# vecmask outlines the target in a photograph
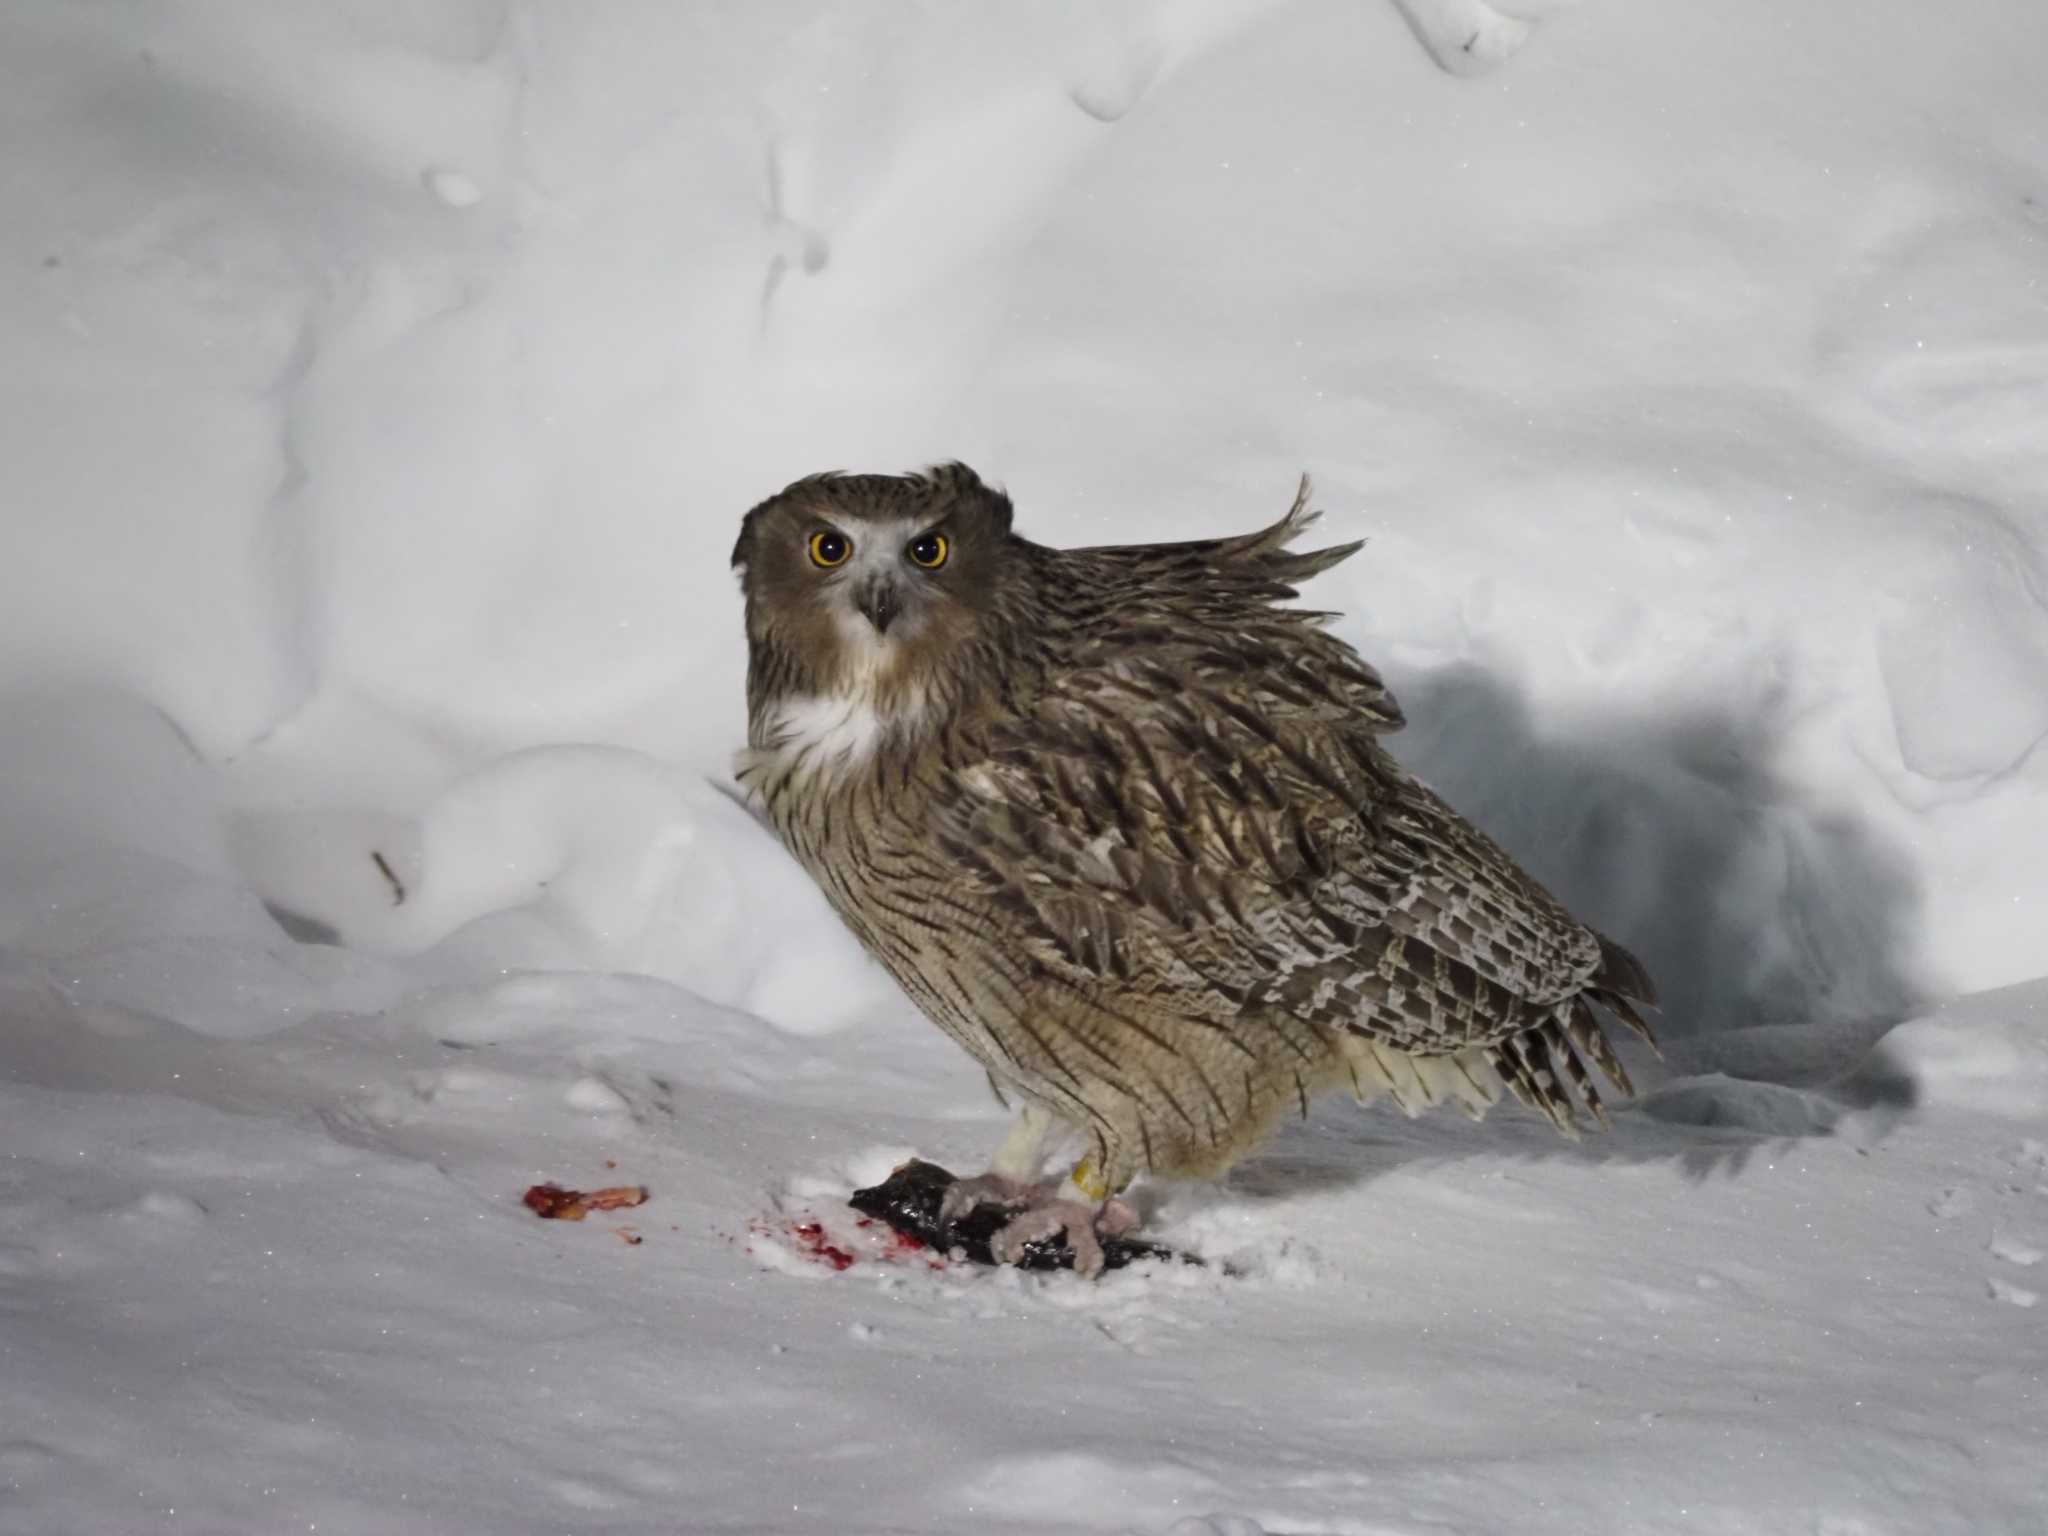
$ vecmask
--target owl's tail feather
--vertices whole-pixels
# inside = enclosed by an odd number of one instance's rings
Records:
[[[1654,1008],[1658,1000],[1657,990],[1646,969],[1629,951],[1597,932],[1601,962],[1585,992],[1661,1055],[1661,1050],[1652,1028],[1639,1011],[1639,1006]],[[1626,1075],[1618,1073],[1618,1059],[1613,1067],[1601,1060],[1602,1071],[1628,1091]],[[1586,1026],[1599,1034],[1588,1013]],[[1583,1000],[1579,1001],[1578,1012],[1585,1012]]]
[[[1645,1041],[1661,1056],[1661,1048],[1650,1025],[1637,1010],[1630,999],[1616,992],[1600,989],[1591,994],[1602,1006],[1612,1013]]]
[[[1582,1107],[1604,1129],[1610,1124],[1601,1093],[1588,1063],[1625,1095],[1633,1095],[1635,1090],[1626,1069],[1600,1025],[1588,1000],[1594,998],[1655,1044],[1647,1028],[1626,997],[1602,990],[1593,990],[1568,999],[1536,1026],[1496,1042],[1486,1050],[1486,1061],[1520,1103],[1545,1115],[1561,1133],[1576,1141],[1579,1133],[1578,1114]]]
[[[1501,1039],[1488,1049],[1487,1060],[1519,1103],[1546,1116],[1560,1133],[1572,1140],[1579,1140],[1578,1103],[1565,1085],[1568,1080],[1587,1096],[1586,1106],[1604,1125],[1606,1117],[1589,1077],[1554,1017],[1528,1030]]]
[[[1564,1027],[1571,1044],[1598,1067],[1602,1074],[1625,1094],[1632,1097],[1635,1091],[1626,1069],[1602,1030],[1584,995],[1572,999]]]
[[[1657,1006],[1659,999],[1656,988],[1646,969],[1634,955],[1614,941],[1596,932],[1601,961],[1590,985],[1595,992],[1619,995],[1624,998],[1651,1007]],[[1633,1027],[1642,1028],[1638,1022]]]
[[[1384,1094],[1410,1115],[1452,1100],[1477,1120],[1506,1093],[1550,1120],[1559,1133],[1577,1141],[1582,1113],[1606,1129],[1610,1124],[1599,1077],[1630,1097],[1635,1091],[1628,1073],[1592,1008],[1597,1002],[1656,1048],[1655,1038],[1637,1007],[1654,1005],[1656,990],[1642,964],[1620,946],[1600,937],[1601,964],[1581,992],[1524,1017],[1530,1020],[1513,1033],[1449,1055],[1411,1055],[1357,1030],[1344,1041],[1344,1059],[1355,1095],[1362,1103]]]

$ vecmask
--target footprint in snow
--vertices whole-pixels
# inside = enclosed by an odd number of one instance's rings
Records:
[[[2040,1263],[2048,1252],[2000,1226],[1993,1227],[1985,1249],[1994,1260],[2025,1270]],[[1932,1214],[1943,1219],[1970,1214],[1977,1209],[1978,1199],[1974,1192],[1957,1187],[1944,1190],[1928,1207]],[[2038,1292],[1995,1275],[1986,1276],[1987,1293],[1994,1299],[2021,1308],[2033,1308],[2041,1298]],[[2026,1138],[2008,1160],[2022,1169],[2048,1167],[2048,1143]],[[2008,1183],[2002,1187],[2009,1193],[2020,1193],[2020,1186]]]
[[[2038,1293],[1995,1277],[1989,1277],[1986,1282],[1991,1298],[2022,1308],[2033,1308],[2039,1300]]]
[[[1976,1197],[1972,1192],[1958,1188],[1950,1188],[1942,1191],[1927,1207],[1930,1213],[1939,1219],[1951,1219],[1969,1214],[1976,1209]]]
[[[1995,1231],[1988,1245],[1988,1250],[1993,1256],[2018,1267],[2030,1267],[2040,1262],[2044,1255],[2042,1251],[2005,1233]]]

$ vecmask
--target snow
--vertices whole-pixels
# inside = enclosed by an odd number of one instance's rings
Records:
[[[0,457],[8,466],[0,647],[0,1531],[740,1531],[1271,1533],[2035,1532],[2048,1523],[2042,1257],[2048,1243],[2048,147],[2048,13],[2022,0],[1586,4],[1191,0],[1000,8],[292,4],[219,8],[11,7],[0,21]],[[1074,1279],[960,1271],[859,1225],[843,1198],[912,1153],[974,1171],[1005,1124],[973,1063],[913,1013],[731,791],[745,656],[728,556],[741,512],[800,473],[903,468],[955,456],[1007,485],[1031,536],[1071,544],[1240,531],[1278,515],[1306,467],[1333,538],[1371,541],[1309,594],[1388,675],[1412,722],[1399,751],[1659,977],[1667,1058],[1630,1054],[1643,1096],[1578,1147],[1511,1109],[1482,1125],[1324,1105],[1220,1185],[1139,1187],[1149,1232],[1208,1262]],[[645,1207],[540,1223],[518,1197],[539,1181],[648,1186]]]

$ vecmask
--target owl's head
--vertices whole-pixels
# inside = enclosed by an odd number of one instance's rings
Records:
[[[882,704],[950,670],[953,662],[982,636],[1014,551],[1011,503],[957,462],[909,476],[820,474],[796,482],[747,513],[732,557],[744,591],[750,652],[749,695],[755,709],[773,697],[859,695]]]

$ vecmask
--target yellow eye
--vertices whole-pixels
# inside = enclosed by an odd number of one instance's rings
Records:
[[[852,552],[852,544],[844,535],[834,530],[824,530],[811,535],[808,545],[810,556],[814,564],[821,568],[830,569],[844,564]]]
[[[944,535],[936,532],[928,532],[908,545],[907,554],[914,564],[929,571],[937,569],[945,564],[949,553],[949,543]]]

